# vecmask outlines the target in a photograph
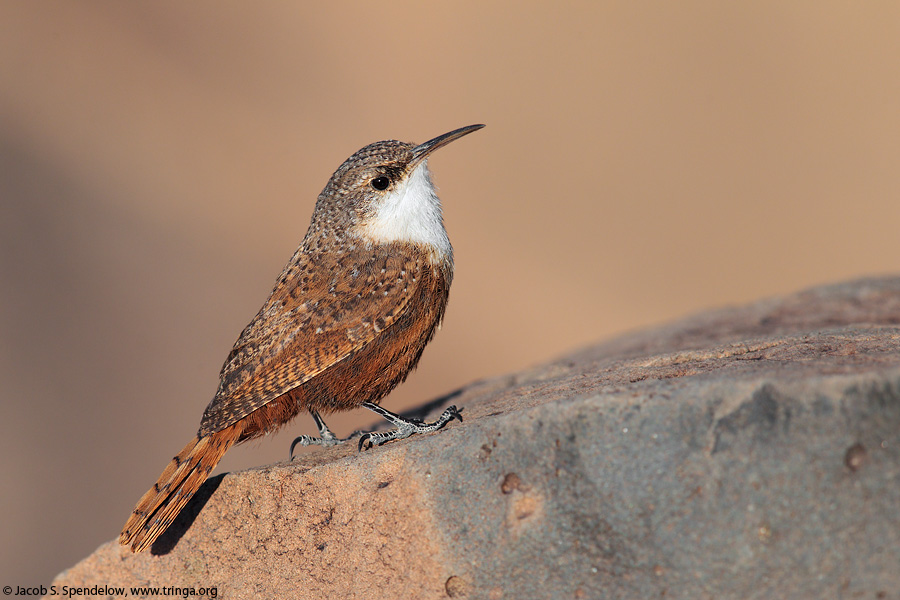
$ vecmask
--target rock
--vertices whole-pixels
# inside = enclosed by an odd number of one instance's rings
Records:
[[[432,416],[451,401],[465,407],[465,423],[358,454],[353,447],[318,450],[295,461],[221,476],[209,481],[151,552],[133,556],[113,540],[55,579],[54,586],[142,586],[215,587],[220,597],[253,598],[810,598],[823,597],[900,598],[900,279],[872,279],[821,288],[744,307],[709,312],[660,328],[628,335],[512,376],[476,383],[424,407]]]

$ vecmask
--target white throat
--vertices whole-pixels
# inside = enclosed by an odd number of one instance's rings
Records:
[[[401,242],[409,242],[423,244],[431,247],[441,259],[452,257],[452,248],[442,220],[441,204],[430,178],[426,160],[416,167],[404,182],[383,197],[373,216],[369,218],[362,228],[363,235],[378,243]]]

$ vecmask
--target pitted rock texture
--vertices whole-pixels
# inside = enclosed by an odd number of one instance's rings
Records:
[[[352,446],[314,451],[297,460],[211,479],[149,553],[134,555],[112,541],[55,579],[54,586],[145,585],[215,588],[222,598],[900,598],[900,279],[870,279],[820,288],[743,307],[714,311],[604,343],[522,373],[473,384],[425,407],[432,417],[451,402],[465,407],[465,422],[358,454]]]

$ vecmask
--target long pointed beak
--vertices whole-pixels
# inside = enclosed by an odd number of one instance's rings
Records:
[[[412,166],[413,166],[426,159],[431,153],[457,139],[485,127],[485,124],[476,124],[457,129],[434,138],[416,146],[412,149],[413,155]]]

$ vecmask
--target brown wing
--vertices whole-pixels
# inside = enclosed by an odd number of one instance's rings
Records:
[[[201,436],[219,431],[357,352],[401,315],[416,292],[421,270],[432,268],[426,254],[407,245],[387,244],[341,253],[296,254],[285,269],[270,297],[236,342],[221,371],[219,389],[204,413],[200,429]]]

